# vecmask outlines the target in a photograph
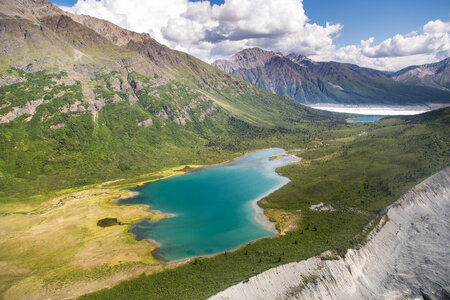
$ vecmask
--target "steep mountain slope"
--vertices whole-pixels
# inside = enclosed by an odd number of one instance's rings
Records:
[[[256,48],[240,51],[228,60],[218,60],[212,64],[216,67],[239,77],[257,86],[278,94],[288,96],[302,103],[336,103],[359,104],[398,104],[450,103],[450,92],[427,87],[420,87],[392,80],[389,73],[366,68],[362,68],[355,65],[332,62],[315,62],[302,55],[292,54],[284,56],[280,53],[271,52]]]
[[[273,95],[219,70],[191,56],[160,45],[147,34],[139,34],[122,29],[108,22],[85,16],[71,16],[44,0],[0,1],[0,4],[0,160],[0,199],[4,201],[22,200],[31,195],[39,195],[36,199],[46,196],[49,191],[67,188],[76,188],[95,182],[136,175],[184,163],[213,163],[233,156],[256,146],[257,141],[272,138],[281,132],[297,134],[306,139],[312,137],[311,125],[316,124],[318,128],[346,122],[343,117],[314,111],[304,107],[287,98]]]
[[[437,88],[448,91],[450,91],[450,58],[447,58],[439,62],[431,64],[426,64],[418,66],[411,66],[403,69],[393,74],[392,78],[395,80],[412,84]]]

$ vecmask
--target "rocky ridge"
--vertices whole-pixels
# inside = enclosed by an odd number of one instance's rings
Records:
[[[43,87],[43,92],[61,89],[65,86],[74,85],[78,80],[82,87],[82,97],[71,103],[64,104],[57,110],[63,114],[90,111],[95,115],[108,103],[127,101],[132,105],[138,102],[143,88],[148,96],[158,98],[164,97],[158,87],[167,85],[173,78],[173,70],[169,70],[169,65],[180,64],[191,66],[196,64],[197,60],[185,54],[170,49],[158,43],[147,34],[141,34],[126,30],[106,21],[87,16],[79,16],[66,13],[46,0],[23,0],[17,1],[5,0],[0,3],[0,32],[9,33],[10,35],[0,34],[1,48],[5,58],[20,54],[26,40],[36,49],[47,48],[51,56],[31,58],[26,60],[10,59],[10,66],[26,73],[0,75],[0,86],[10,86],[15,84],[19,88],[28,89],[29,82],[25,75],[43,71],[50,66],[59,68],[68,74],[66,78],[57,80],[57,85]],[[24,120],[29,121],[39,105],[49,103],[50,99],[39,101],[33,99],[25,103],[18,104],[11,102],[1,103],[0,114],[0,122],[7,123],[25,114],[30,115]],[[175,102],[173,108],[176,113],[171,119],[175,124],[182,125],[195,120],[183,106],[178,107]],[[208,103],[207,107],[201,106],[196,120],[201,122],[215,110],[212,99],[199,97]],[[143,120],[138,120],[136,125],[147,127],[153,124],[150,116]],[[147,79],[129,77],[136,72],[146,74]],[[93,57],[91,48],[101,50],[100,57]],[[58,100],[63,94],[55,92],[51,97]],[[118,54],[127,57],[117,60],[110,57]],[[63,126],[48,125],[55,130]],[[51,115],[43,117],[44,121],[51,119]],[[152,111],[154,117],[158,117],[158,111]],[[185,59],[195,61],[186,64]],[[9,38],[11,34],[15,35],[14,39]],[[99,64],[99,58],[105,62]],[[66,61],[74,61],[68,65]]]
[[[440,71],[439,84],[421,84],[426,86],[419,86],[417,81],[404,79],[410,75],[394,75],[390,73],[367,68],[362,68],[356,65],[336,62],[316,62],[302,55],[292,53],[286,56],[280,53],[253,48],[240,51],[227,60],[217,60],[212,65],[224,71],[237,76],[259,87],[274,93],[287,96],[302,103],[335,103],[361,105],[366,104],[402,105],[413,104],[440,103],[450,103],[450,92],[442,87],[450,83],[447,75],[448,71]]]
[[[344,257],[333,256],[328,253],[296,263],[287,264],[267,271],[229,288],[210,298],[215,300],[236,299],[349,299],[448,299],[450,287],[448,242],[450,238],[450,168],[446,168],[422,182],[405,194],[390,207],[380,223],[369,236],[367,243],[360,249],[350,249]]]
[[[411,66],[403,69],[395,73],[392,78],[395,80],[409,83],[417,85],[426,86],[437,88],[448,91],[450,91],[450,58],[447,58],[439,62],[431,64],[426,64],[418,66]]]

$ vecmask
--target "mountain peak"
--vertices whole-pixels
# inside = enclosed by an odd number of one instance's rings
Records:
[[[60,15],[67,14],[65,12],[55,5],[46,0],[0,0],[0,13],[12,17],[19,17],[27,19],[35,20],[46,16],[59,14]]]
[[[316,64],[318,63],[314,61],[303,55],[294,53],[292,53],[286,56],[286,58],[299,65],[304,66],[306,65],[304,64]]]
[[[236,53],[233,57],[237,56],[248,55],[270,55],[275,56],[273,55],[279,56],[283,56],[281,52],[276,52],[268,50],[266,50],[256,47],[252,47],[254,48],[247,48],[240,51]]]
[[[394,75],[388,73],[351,64],[335,62],[316,62],[303,55],[294,53],[284,56],[280,53],[254,48],[243,50],[237,53],[228,60],[217,61],[212,64],[222,70],[237,76],[257,86],[278,94],[285,95],[303,103],[312,103],[319,102],[354,104],[387,104],[394,105],[423,103],[424,97],[420,94],[427,94],[427,101],[437,103],[448,103],[450,99],[450,94],[446,93],[450,85],[448,65],[450,58],[435,64],[420,66],[413,66]],[[428,85],[438,89],[429,90],[415,85]],[[438,78],[437,82],[434,78]]]
[[[282,52],[276,52],[264,50],[260,48],[255,47],[253,48],[248,48],[238,52],[234,55],[228,60],[216,60],[212,65],[229,73],[233,70],[238,69],[246,69],[262,67],[268,61],[274,57],[283,57]]]
[[[266,62],[270,59],[276,56],[281,57],[284,55],[280,52],[276,52],[272,51],[264,50],[260,48],[255,47],[253,48],[248,48],[241,51],[235,54],[230,60],[235,61],[243,60],[252,61],[259,64],[263,64]]]

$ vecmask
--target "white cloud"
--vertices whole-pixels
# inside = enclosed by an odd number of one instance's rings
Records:
[[[302,0],[279,0],[275,1],[259,0],[225,0],[224,4],[211,6],[208,1],[192,2],[185,0],[149,0],[145,1],[135,0],[79,0],[73,7],[64,9],[76,14],[85,14],[108,20],[122,27],[139,32],[147,32],[160,42],[176,49],[186,51],[207,61],[211,61],[217,58],[231,55],[235,52],[247,47],[257,46],[284,52],[299,52],[310,54],[333,48],[333,36],[341,30],[343,26],[327,24],[325,27],[309,23],[303,8]]]
[[[318,53],[312,56],[313,59],[324,60],[333,60],[357,64],[363,66],[379,69],[388,70],[397,70],[410,65],[432,63],[450,56],[450,41],[449,37],[450,29],[450,22],[444,22],[440,20],[430,21],[424,25],[421,31],[414,31],[405,35],[398,34],[391,38],[389,38],[374,46],[374,37],[361,41],[361,45],[351,45],[340,48],[330,52],[322,53]]]
[[[178,19],[182,13],[187,10],[188,0],[166,0],[162,1],[154,0],[148,0],[144,1],[138,0],[78,0],[74,6],[66,10],[75,14],[83,14],[92,16],[110,21],[122,27],[138,32],[143,32],[150,33],[156,39],[162,42],[167,42],[162,35],[161,29],[167,26],[169,21]]]
[[[385,40],[376,46],[372,46],[374,39],[373,37],[368,40],[361,42],[362,48],[362,52],[365,56],[374,58],[383,57],[392,57],[407,56],[419,54],[437,53],[438,52],[450,49],[449,33],[450,31],[450,22],[445,23],[440,20],[428,22],[423,28],[423,34],[413,33],[405,36],[398,34],[391,38]]]
[[[303,54],[317,60],[333,60],[352,63],[379,69],[395,70],[410,64],[428,63],[447,57],[450,53],[450,44],[449,39],[450,23],[439,20],[428,22],[420,32],[414,32],[404,35],[399,34],[374,45],[375,38],[362,41],[360,45],[351,45],[338,48],[333,43],[344,27],[340,24],[327,24],[323,26],[310,22],[303,8],[302,0],[279,0],[275,1],[259,0],[225,0],[223,5],[212,5],[207,1],[191,2],[187,0],[79,0],[74,6],[64,9],[76,14],[86,14],[108,20],[122,27],[139,32],[147,32],[158,41],[172,48],[189,53],[209,62],[219,58],[227,57],[247,47],[259,47],[287,54],[291,52]]]
[[[442,21],[438,19],[439,20],[428,22],[425,26],[424,24],[423,31],[427,34],[442,34],[449,33],[450,31],[450,22],[442,22]]]

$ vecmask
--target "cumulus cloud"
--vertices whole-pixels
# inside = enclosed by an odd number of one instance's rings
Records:
[[[412,34],[405,36],[398,34],[391,38],[385,40],[376,46],[372,46],[374,39],[373,37],[368,40],[361,42],[362,48],[362,52],[365,56],[374,58],[383,57],[390,57],[407,56],[419,54],[436,53],[450,49],[449,35],[450,29],[450,22],[445,23],[440,20],[428,22],[423,28],[423,34]]]
[[[423,26],[422,30],[404,35],[396,35],[377,44],[373,37],[362,41],[360,45],[351,45],[338,48],[334,45],[334,41],[343,29],[343,25],[327,23],[323,26],[310,22],[304,10],[302,0],[279,0],[275,1],[259,0],[225,0],[222,5],[212,5],[207,1],[191,2],[187,0],[79,0],[73,7],[65,7],[64,9],[76,14],[85,14],[104,19],[131,30],[148,33],[158,41],[172,48],[187,52],[204,60],[210,62],[218,58],[228,57],[240,50],[250,47],[259,47],[288,54],[292,52],[306,55],[317,60],[333,60],[353,63],[369,67],[392,70],[400,68],[412,63],[429,63],[448,56],[450,51],[449,41],[450,23],[439,20],[429,22]]]
[[[275,1],[257,0],[225,0],[223,5],[212,5],[207,1],[191,2],[187,0],[149,0],[145,1],[135,0],[80,0],[72,7],[64,9],[76,14],[86,14],[107,20],[133,31],[150,33],[156,40],[178,50],[186,51],[203,59],[209,61],[229,55],[244,48],[257,46],[284,52],[301,52],[305,54],[312,54],[333,48],[333,37],[342,29],[342,25],[327,24],[322,26],[309,22],[303,8],[302,0],[279,0]]]
[[[327,53],[313,55],[313,58],[323,60],[332,60],[353,63],[368,67],[387,70],[397,70],[409,65],[430,63],[438,61],[450,56],[450,22],[445,22],[439,20],[431,21],[424,25],[421,31],[414,31],[404,35],[398,34],[379,43],[374,46],[374,37],[361,41],[361,45],[351,45],[339,48]]]

